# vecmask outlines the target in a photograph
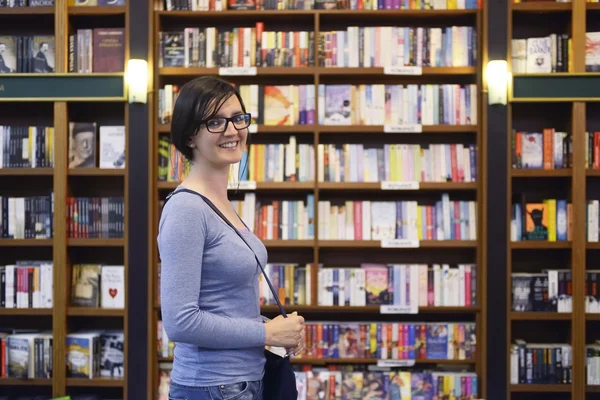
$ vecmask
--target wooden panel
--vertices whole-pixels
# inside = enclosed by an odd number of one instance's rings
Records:
[[[572,362],[573,368],[573,386],[572,399],[585,399],[586,369],[585,364],[586,360],[585,351],[585,299],[584,294],[585,290],[586,248],[586,227],[587,223],[585,210],[586,196],[585,146],[586,138],[586,114],[585,103],[578,102],[573,104],[573,125],[572,129],[573,135],[573,171],[572,200],[575,210],[573,218],[573,229],[572,258],[571,262],[572,268],[572,289],[573,297],[572,304],[573,310],[572,333],[573,358]]]
[[[66,251],[67,246],[66,227],[67,166],[68,154],[68,134],[67,104],[63,102],[56,102],[55,107],[55,119],[54,123],[55,131],[55,137],[54,198],[54,237],[53,260],[54,281],[53,324],[53,342],[57,344],[53,348],[53,360],[66,360],[65,345],[67,329],[66,319],[67,293],[67,284],[71,280],[66,275],[67,256]],[[53,396],[62,396],[65,392],[65,386],[66,366],[65,362],[53,362]],[[63,2],[63,0],[57,0],[57,6]]]

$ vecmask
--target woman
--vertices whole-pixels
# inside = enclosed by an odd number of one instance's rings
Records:
[[[240,162],[247,138],[250,120],[240,95],[230,83],[215,77],[200,77],[182,86],[174,107],[171,128],[171,142],[191,163],[190,173],[164,205],[159,224],[158,244],[161,260],[161,301],[163,325],[169,339],[176,343],[169,398],[173,400],[262,400],[265,346],[283,347],[297,355],[303,348],[304,319],[295,313],[269,320],[260,315],[258,275],[262,273],[256,261],[255,253],[263,267],[267,264],[267,251],[261,241],[249,231],[228,200],[227,185],[231,165]],[[199,195],[187,192],[176,192],[183,188],[205,195],[242,234],[248,245],[219,216]]]

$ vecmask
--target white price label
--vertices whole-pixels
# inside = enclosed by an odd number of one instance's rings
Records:
[[[418,314],[418,305],[416,306],[407,305],[402,306],[398,305],[381,305],[380,308],[380,314]]]
[[[419,182],[415,181],[381,181],[381,189],[384,190],[419,190]]]
[[[229,182],[228,185],[228,189],[251,190],[255,190],[257,186],[257,185],[256,181],[240,181],[238,182]]]
[[[384,132],[387,133],[422,133],[422,125],[420,124],[409,124],[397,125],[391,124],[388,124],[384,125]]]
[[[254,124],[252,124],[248,127],[249,133],[255,134],[253,133],[258,133],[258,125]]]
[[[418,248],[419,246],[419,240],[399,239],[385,239],[381,240],[381,247],[384,248]]]
[[[219,75],[224,76],[253,76],[257,75],[257,67],[219,67]]]
[[[385,66],[384,69],[384,74],[387,75],[422,75],[422,67],[414,66]]]
[[[378,360],[377,365],[379,367],[411,367],[415,365],[415,360],[389,360],[385,359],[387,360]]]

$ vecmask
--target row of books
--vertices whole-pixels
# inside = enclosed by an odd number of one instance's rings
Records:
[[[54,0],[0,0],[0,8],[5,8],[26,7],[49,7],[54,6]]]
[[[572,312],[572,300],[573,296],[572,283],[572,272],[568,269],[562,270],[543,270],[539,273],[511,273],[512,289],[512,311],[521,312],[551,312],[568,313]]]
[[[318,144],[317,149],[317,177],[319,182],[378,182],[382,181],[403,182],[475,182],[477,177],[476,145],[456,144],[384,144],[379,146],[358,144]],[[252,144],[243,154],[242,160],[232,166],[230,173],[230,182],[234,184],[239,181],[268,182],[312,182],[315,178],[314,146],[310,144],[296,144],[296,136],[291,136],[287,144]],[[174,145],[170,145],[168,137],[164,134],[159,140],[158,181],[178,182],[184,180],[189,170],[188,163]]]
[[[116,378],[124,378],[124,354],[125,344],[123,331],[117,330],[97,330],[93,331],[84,331],[66,334],[66,365],[67,369],[66,373],[67,377],[78,378],[93,378],[97,377]]]
[[[186,28],[182,31],[173,31],[159,32],[159,45],[160,50],[158,63],[159,67],[198,67],[203,68],[226,67],[306,67],[315,65],[315,32],[303,31],[266,31],[263,22],[256,22],[255,27],[246,27],[224,28],[211,27],[199,28],[194,27]]]
[[[315,123],[323,125],[477,125],[477,86],[473,84],[462,85],[452,84],[397,85],[393,84],[334,84],[328,85],[320,84],[316,85],[239,85],[240,93],[248,110],[252,115],[252,123],[276,126],[311,125]],[[172,110],[178,95],[179,89],[177,85],[168,84],[159,90],[158,120],[159,124],[167,124],[171,122]],[[315,102],[315,95],[318,95],[318,111]]]
[[[254,27],[219,28],[215,27],[198,28],[194,27],[186,28],[182,31],[159,32],[159,67],[199,67],[203,68],[226,67],[307,67],[317,65],[323,67],[384,67],[407,66],[430,67],[457,67],[477,65],[477,35],[473,27],[461,26],[451,26],[443,28],[387,26],[364,27],[350,26],[345,30],[321,32],[316,39],[313,31],[266,31],[263,22],[257,22]],[[315,55],[315,40],[318,40],[318,53]]]
[[[0,125],[0,168],[44,168],[53,167],[54,163],[54,128],[45,126],[14,126]]]
[[[324,67],[386,67],[407,66],[430,67],[461,67],[477,65],[477,34],[475,28],[466,26],[430,27],[379,26],[369,27],[350,26],[345,30],[319,32],[318,43],[318,65]]]
[[[269,201],[257,199],[255,193],[244,193],[244,200],[232,201],[235,209],[251,230],[260,238],[264,240],[314,239],[314,224],[319,223],[319,240],[377,240],[404,239],[409,241],[432,240],[476,240],[477,234],[476,201],[450,201],[448,193],[443,193],[440,200],[435,201],[434,205],[420,204],[416,201],[387,201],[349,200],[339,202],[324,200],[319,200],[318,221],[314,222],[314,195],[308,193],[306,202],[298,200]]]
[[[442,400],[446,399],[465,400],[479,400],[479,378],[475,372],[449,370],[442,366],[430,369],[419,368],[410,370],[385,368],[369,369],[361,365],[316,367],[312,366],[294,366],[298,395],[297,400],[362,400],[369,399],[406,400]],[[158,400],[168,400],[168,395],[170,384],[170,374],[173,367],[172,362],[160,362],[159,367]]]
[[[595,132],[587,132],[586,151],[586,155],[585,164],[586,168],[596,169],[600,169],[600,130]]]
[[[80,307],[89,307],[111,309],[125,309],[125,286],[124,265],[82,264],[74,264],[72,268],[71,298],[70,301],[71,306]]]
[[[126,135],[125,126],[121,125],[104,125],[100,126],[95,122],[69,122],[69,141],[68,164],[68,168],[125,168],[126,162]]]
[[[441,322],[391,323],[360,321],[345,322],[320,321],[304,324],[304,353],[293,357],[297,359],[366,359],[389,360],[473,360],[476,353],[475,323],[466,322]],[[160,319],[157,325],[157,353],[159,357],[168,358],[173,356],[176,343],[171,342]]]
[[[18,329],[16,330],[8,330],[0,329],[0,379],[5,378],[42,378],[49,379],[52,377],[53,365],[53,339],[52,332],[33,332],[29,330]]]
[[[475,182],[477,177],[476,145],[455,144],[385,144],[381,146],[376,146],[361,144],[318,144],[317,149],[317,174],[319,182],[372,182],[389,181],[442,182]],[[251,168],[257,164],[260,171],[262,163],[252,163],[253,158],[249,157]],[[261,180],[252,178],[252,171],[250,167],[250,180]],[[259,150],[258,159],[262,158]]]
[[[125,67],[125,28],[94,28],[92,29],[77,29],[76,33],[69,35],[68,62],[68,71],[82,73],[104,73],[123,72]]]
[[[510,384],[571,384],[573,372],[572,369],[572,361],[573,357],[571,345],[565,343],[561,344],[528,343],[522,339],[517,339],[510,349]]]
[[[421,1],[417,2],[408,0],[265,0],[163,0],[160,4],[164,11],[216,11],[239,10],[307,10],[316,9],[327,10],[340,9],[361,11],[366,10],[438,10],[461,9],[478,9],[483,7],[479,0],[443,0]]]
[[[469,307],[477,305],[477,279],[476,266],[472,264],[460,264],[451,268],[449,264],[384,264],[364,263],[358,268],[323,268],[319,265],[317,280],[318,306],[362,306],[385,305],[398,306],[399,313],[417,313],[420,307]],[[283,283],[285,293],[294,290],[294,278],[286,274]],[[268,293],[268,287],[264,286],[260,290],[265,299],[265,304],[276,304]],[[282,282],[280,273],[278,282],[281,288]]]
[[[543,37],[532,37],[524,39],[511,39],[512,73],[543,73],[566,72],[572,71],[572,60],[571,39],[570,34],[553,34]]]
[[[55,71],[55,41],[54,36],[46,35],[30,35],[26,36],[0,36],[0,73],[49,73]]]
[[[511,241],[523,241],[527,240],[540,241],[567,241],[571,240],[572,234],[572,220],[573,216],[572,205],[573,204],[564,199],[545,199],[540,202],[527,202],[526,196],[522,193],[520,201],[512,204],[510,229]]]
[[[326,322],[306,323],[304,338],[305,351],[295,358],[339,359],[356,358],[386,360],[472,360],[476,352],[475,324],[459,322],[411,323],[349,322]]]
[[[235,200],[231,201],[234,208],[249,228],[256,236],[262,240],[303,240],[314,239],[314,219],[315,207],[313,194],[306,195],[306,201],[300,200],[279,200],[264,202],[261,200],[257,200],[253,193],[246,193],[243,200]]]
[[[600,200],[589,200],[589,198],[586,202],[586,237],[588,242],[596,242],[596,243],[600,241]]]
[[[52,192],[49,196],[34,196],[22,197],[4,196],[0,195],[0,234],[3,239],[48,239],[53,237],[53,230],[54,196]]]
[[[284,305],[312,305],[312,273],[315,268],[314,264],[309,263],[302,265],[291,263],[267,263],[264,269],[266,274],[277,293],[280,300]],[[263,273],[259,275],[259,300],[261,306],[277,304],[274,299]]]
[[[0,308],[53,308],[53,261],[17,261],[16,264],[0,266]]]
[[[123,331],[113,330],[101,330],[97,331],[86,331],[70,333],[66,335],[66,355],[67,377],[76,378],[92,378],[96,377],[119,378],[124,378],[124,338]],[[54,360],[52,356],[53,340],[52,332],[24,330],[1,330],[0,335],[0,378],[52,378]]]
[[[340,202],[319,200],[318,221],[319,239],[332,240],[382,240],[399,239],[411,241],[430,240],[477,240],[477,214],[475,201],[466,201],[450,200],[448,193],[442,193],[440,199],[431,204],[420,203],[416,201],[390,201],[348,200]]]
[[[72,238],[123,238],[125,229],[124,225],[125,213],[123,197],[67,197],[67,237]]]
[[[572,153],[572,136],[566,132],[558,132],[553,128],[544,128],[542,132],[531,132],[517,131],[513,130],[511,139],[512,163],[512,168],[517,169],[552,169],[571,168],[573,160]]]

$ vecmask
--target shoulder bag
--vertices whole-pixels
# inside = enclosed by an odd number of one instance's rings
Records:
[[[263,382],[263,400],[296,400],[298,397],[295,374],[288,356],[282,357],[266,349],[265,348],[264,353],[266,360]],[[213,210],[217,214],[229,225],[246,244],[254,254],[256,260],[270,289],[283,317],[287,319],[287,314],[280,300],[256,254],[248,243],[241,234],[210,200],[201,194],[192,190],[183,188],[170,193],[167,197],[163,206],[172,195],[181,192],[185,192],[197,195],[203,199]]]

